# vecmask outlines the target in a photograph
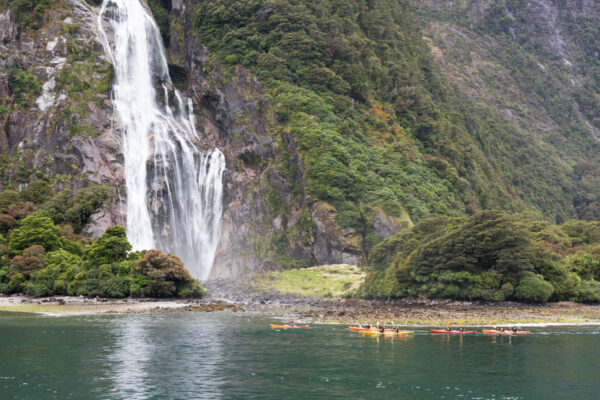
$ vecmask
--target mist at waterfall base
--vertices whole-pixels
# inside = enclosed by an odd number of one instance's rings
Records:
[[[191,101],[184,102],[180,94],[172,85],[160,33],[152,17],[139,0],[104,0],[98,19],[98,25],[104,41],[105,50],[114,67],[113,103],[122,123],[122,142],[126,188],[126,222],[127,236],[135,250],[158,248],[179,256],[191,274],[201,280],[207,279],[214,260],[221,229],[223,187],[222,178],[225,167],[225,158],[218,148],[204,153],[200,150],[201,140],[196,129]]]
[[[381,338],[359,335],[340,325],[312,325],[310,329],[290,331],[271,330],[265,317],[228,313],[133,314],[60,317],[10,314],[0,313],[0,336],[3,344],[0,349],[0,398],[37,399],[336,399],[545,399],[597,399],[600,388],[597,371],[600,366],[600,330],[599,326],[579,327],[534,327],[530,335],[521,337],[476,335],[460,337],[446,335],[430,335],[426,328],[416,328],[414,337],[396,338]]]

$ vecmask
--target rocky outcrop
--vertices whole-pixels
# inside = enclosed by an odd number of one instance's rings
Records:
[[[316,237],[314,249],[315,257],[319,264],[334,264],[339,263],[352,264],[357,265],[363,258],[360,240],[355,230],[351,229],[340,229],[335,222],[335,218],[336,212],[334,208],[325,203],[315,203],[312,207],[312,218],[316,226]]]
[[[11,10],[0,13],[0,52],[6,56],[0,59],[0,94],[9,110],[0,125],[0,145],[4,153],[12,154],[18,147],[25,168],[32,176],[39,172],[56,177],[57,188],[69,187],[76,188],[92,183],[107,183],[114,187],[119,186],[122,180],[119,135],[112,129],[115,123],[106,85],[110,79],[110,68],[102,53],[96,30],[94,10],[82,0],[64,0],[59,2],[45,14],[42,28],[33,30],[22,28],[11,20]],[[18,86],[27,84],[26,79],[35,81],[39,89],[23,88]],[[9,172],[3,181],[8,182],[14,181],[15,176]],[[13,76],[10,86],[8,76]]]

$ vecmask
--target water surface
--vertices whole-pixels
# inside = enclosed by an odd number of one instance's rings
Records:
[[[173,314],[51,317],[0,313],[0,399],[243,399],[319,399],[323,398],[378,399],[598,399],[600,356],[600,327],[533,327],[531,335],[522,337],[458,336],[430,335],[425,328],[416,329],[414,337],[398,338],[376,338],[348,332],[344,326],[314,325],[311,329],[290,331],[271,330],[263,317],[226,313],[191,313]]]

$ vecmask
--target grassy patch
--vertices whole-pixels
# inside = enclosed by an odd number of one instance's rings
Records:
[[[253,285],[263,290],[276,290],[284,293],[303,296],[338,297],[349,297],[355,294],[357,290],[364,280],[365,274],[356,266],[345,265],[333,265],[319,266],[308,268],[271,272],[261,275],[254,281]]]

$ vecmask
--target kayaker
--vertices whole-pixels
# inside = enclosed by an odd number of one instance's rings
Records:
[[[518,330],[516,326],[513,326],[511,329],[513,333],[514,333],[518,332]]]
[[[396,327],[395,330],[396,333],[400,332],[399,331],[399,327]]]
[[[295,326],[295,324],[294,320],[290,320],[292,321],[287,325],[291,326]]]
[[[384,333],[385,331],[385,327],[382,323],[382,325],[380,325],[379,329],[381,333]]]
[[[464,332],[464,327],[460,327],[459,331],[460,329],[460,332]]]
[[[500,330],[500,332],[505,332],[505,328],[503,327],[501,327]]]
[[[447,326],[446,329],[446,331],[450,332],[451,331],[451,327],[449,326]]]

